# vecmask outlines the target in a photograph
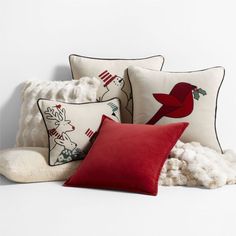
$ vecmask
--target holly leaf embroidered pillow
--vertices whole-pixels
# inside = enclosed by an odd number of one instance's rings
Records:
[[[53,100],[41,99],[38,100],[38,106],[44,121],[48,133],[49,151],[49,165],[53,166],[63,164],[71,161],[83,159],[87,153],[95,136],[97,130],[98,130],[102,116],[104,115],[116,121],[120,121],[120,110],[119,99],[115,98],[110,100],[101,102],[80,104],[78,103],[66,103]]]
[[[133,123],[158,124],[164,124],[176,122],[189,122],[189,126],[186,130],[182,137],[183,142],[188,142],[195,141],[218,151],[222,151],[217,135],[216,128],[216,122],[217,100],[220,87],[224,77],[224,67],[216,67],[198,71],[178,73],[170,72],[148,70],[140,67],[129,67],[128,70],[129,78],[132,86],[133,98]]]
[[[127,76],[127,68],[132,65],[134,65],[152,69],[155,70],[161,70],[165,59],[161,56],[154,56],[145,58],[133,59],[116,59],[94,58],[81,56],[72,54],[69,58],[71,69],[73,79],[78,80],[84,76],[93,76],[101,80],[101,84],[98,90],[97,97],[98,101],[103,101],[114,97],[118,97],[121,102],[121,114],[122,122],[128,123],[132,123],[132,95],[131,90],[130,83]]]

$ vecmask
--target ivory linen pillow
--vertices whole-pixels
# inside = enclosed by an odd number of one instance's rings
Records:
[[[114,59],[98,58],[86,57],[78,55],[72,54],[69,58],[71,69],[73,79],[77,80],[84,76],[95,77],[99,78],[101,80],[101,84],[98,90],[97,99],[100,101],[106,100],[114,97],[118,97],[121,102],[121,114],[122,122],[128,123],[132,123],[132,95],[131,90],[130,83],[127,77],[127,68],[132,65],[139,66],[155,70],[161,70],[165,59],[161,56],[153,56],[145,58],[133,59]]]
[[[33,81],[26,81],[23,88],[22,93],[21,115],[20,116],[19,129],[16,140],[16,147],[48,147],[47,132],[43,123],[42,117],[38,109],[37,104],[37,100],[40,98],[54,99],[67,102],[92,102],[96,101],[96,93],[98,88],[100,84],[99,80],[95,78],[90,78],[86,77],[88,78],[83,78],[79,81],[41,81],[37,80]]]
[[[120,117],[119,100],[115,98],[110,100],[101,102],[80,104],[78,103],[66,103],[53,100],[39,99],[38,101],[38,105],[47,129],[49,146],[49,165],[53,166],[63,164],[72,161],[83,159],[91,146],[94,136],[98,129],[103,115],[120,122]]]
[[[48,165],[48,148],[42,147],[16,147],[10,149],[0,150],[0,173],[10,180],[21,183],[37,182],[48,181],[54,181],[65,180],[74,173],[77,168],[82,161],[77,161],[68,163],[64,165],[55,166],[54,168]]]
[[[183,142],[188,142],[195,141],[218,151],[222,151],[217,135],[216,128],[216,123],[217,101],[219,90],[224,77],[225,72],[223,67],[216,67],[197,71],[180,73],[148,70],[140,67],[129,67],[128,72],[132,86],[134,107],[133,108],[133,123],[160,124],[164,124],[176,122],[188,122],[189,126],[186,130],[182,137]]]

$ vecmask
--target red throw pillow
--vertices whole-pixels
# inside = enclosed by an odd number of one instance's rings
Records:
[[[94,143],[82,164],[78,168],[75,174],[70,177],[63,186],[79,187],[108,189],[119,190],[134,192],[153,195],[157,195],[158,185],[158,180],[162,167],[172,148],[188,125],[188,123],[176,123],[165,125],[158,125],[128,124],[121,124],[106,118],[102,122],[98,135]]]

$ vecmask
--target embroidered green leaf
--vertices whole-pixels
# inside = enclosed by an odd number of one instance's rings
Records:
[[[194,91],[193,93],[194,99],[199,100],[200,96],[198,92],[199,91]]]
[[[207,95],[207,92],[201,88],[200,88],[196,91],[199,91],[197,92],[203,95],[203,96]]]

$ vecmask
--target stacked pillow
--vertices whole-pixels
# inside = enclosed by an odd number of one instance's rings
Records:
[[[42,117],[37,106],[37,100],[41,98],[52,99],[64,102],[74,102],[78,103],[87,102],[92,102],[96,101],[96,94],[100,83],[98,79],[94,78],[85,77],[78,81],[27,81],[23,84],[23,88],[21,96],[22,100],[21,108],[21,112],[19,125],[19,129],[16,140],[16,147],[48,147],[47,133],[44,125]]]
[[[81,161],[76,161],[62,165],[53,168],[48,165],[50,157],[48,155],[48,134],[41,115],[37,105],[37,100],[41,98],[52,99],[62,102],[64,101],[69,102],[83,103],[86,102],[95,102],[97,90],[100,84],[99,79],[86,77],[78,81],[27,81],[23,84],[22,95],[21,113],[18,132],[16,142],[16,148],[0,151],[0,174],[2,174],[11,180],[17,182],[34,182],[47,181],[64,180],[71,175],[79,164]]]
[[[74,81],[66,82],[28,82],[23,91],[23,99],[21,115],[20,128],[17,138],[17,146],[28,146],[49,147],[42,149],[48,152],[47,158],[41,159],[42,151],[34,156],[41,158],[40,167],[49,175],[48,180],[64,179],[71,175],[63,185],[77,187],[101,188],[128,191],[156,195],[158,190],[157,185],[161,169],[172,148],[180,137],[185,142],[196,141],[222,152],[218,139],[216,129],[216,122],[217,100],[220,87],[224,77],[224,70],[221,66],[199,71],[178,73],[161,71],[165,59],[161,56],[156,56],[139,59],[105,59],[71,55],[69,59]],[[42,181],[46,178],[31,176],[32,181]],[[20,181],[29,183],[29,179],[24,179],[21,175]],[[34,154],[39,150],[25,149]],[[19,155],[16,148],[14,155]],[[80,166],[79,161],[85,158]],[[53,176],[53,169],[57,174]],[[7,159],[7,155],[3,154],[4,158]],[[61,169],[62,175],[58,175]],[[13,180],[17,179],[14,175]]]

